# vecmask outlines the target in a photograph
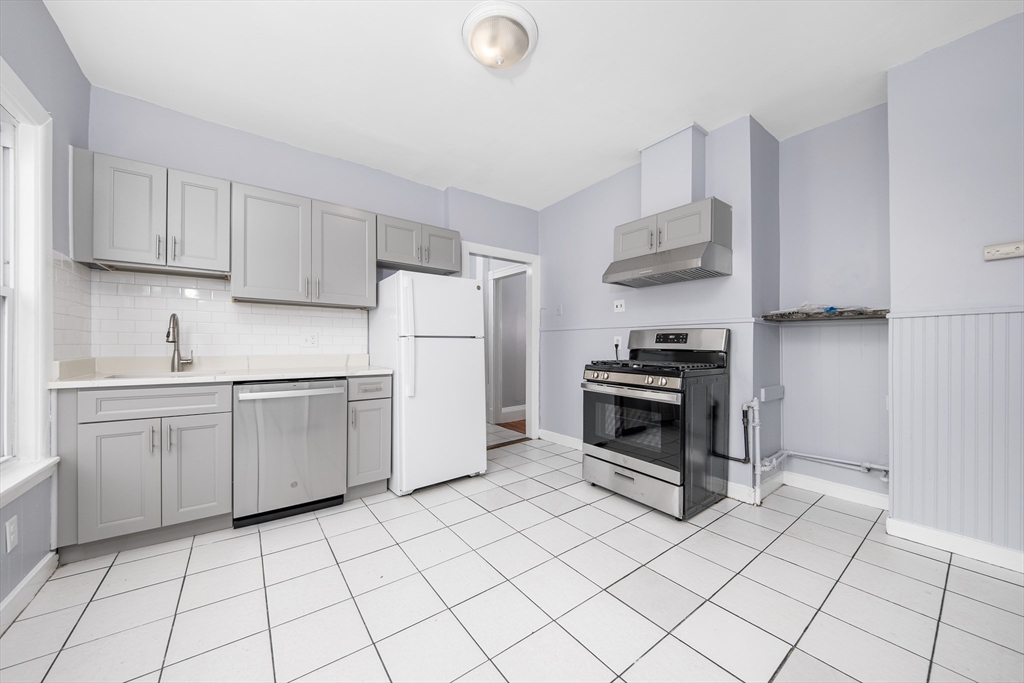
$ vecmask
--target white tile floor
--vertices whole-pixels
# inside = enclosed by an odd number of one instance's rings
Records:
[[[541,440],[490,451],[491,467],[485,476],[452,482],[398,500],[389,493],[326,510],[241,530],[222,531],[61,567],[0,641],[0,679],[6,681],[627,681],[1021,681],[1024,677],[1024,576],[885,535],[882,511],[783,486],[757,509],[727,499],[685,524],[580,481],[580,453]]]
[[[526,437],[522,433],[507,429],[498,425],[490,424],[486,424],[487,436],[487,446],[490,447],[505,443],[521,440]]]

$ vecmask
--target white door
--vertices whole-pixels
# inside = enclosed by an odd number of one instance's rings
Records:
[[[486,470],[485,388],[484,383],[484,340],[471,338],[445,339],[419,337],[401,340],[405,355],[401,363],[401,381],[394,389],[398,410],[398,443],[396,447],[396,465],[391,488],[401,493]]]
[[[436,337],[484,337],[482,285],[480,281],[420,273],[402,272],[398,284],[399,308],[399,336]]]

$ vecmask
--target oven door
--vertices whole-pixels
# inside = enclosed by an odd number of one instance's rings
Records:
[[[683,393],[637,389],[591,382],[582,383],[584,395],[583,439],[587,453],[675,484],[681,484],[681,464],[684,447],[682,418],[685,398]]]

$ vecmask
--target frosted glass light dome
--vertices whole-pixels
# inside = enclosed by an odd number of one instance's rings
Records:
[[[497,0],[480,4],[467,15],[463,27],[463,38],[468,49],[477,61],[489,68],[498,69],[508,68],[522,61],[534,48],[537,38],[537,25],[531,15],[522,8],[512,3]]]

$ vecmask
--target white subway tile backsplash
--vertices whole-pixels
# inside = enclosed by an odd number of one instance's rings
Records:
[[[77,358],[85,358],[94,355],[92,338],[93,324],[91,299],[92,287],[91,275],[87,267],[77,264],[58,252],[54,252],[52,260],[53,272],[53,304],[54,360],[69,360]]]

